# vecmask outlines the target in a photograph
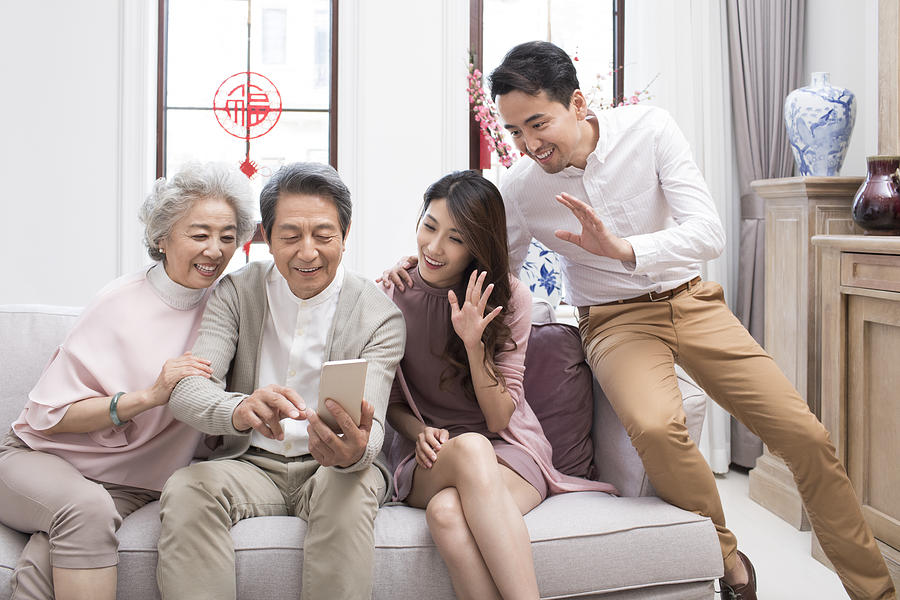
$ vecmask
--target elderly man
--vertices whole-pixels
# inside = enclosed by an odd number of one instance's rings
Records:
[[[193,353],[211,361],[213,378],[189,377],[178,382],[169,402],[175,417],[205,432],[224,437],[210,460],[181,469],[170,478],[162,493],[158,580],[163,599],[236,598],[234,551],[229,529],[240,519],[268,515],[296,515],[308,521],[303,568],[302,598],[371,598],[374,551],[374,516],[389,490],[387,469],[375,462],[383,441],[385,412],[395,369],[404,352],[405,327],[401,311],[372,283],[343,269],[341,262],[350,225],[351,204],[349,191],[331,166],[300,162],[280,168],[261,192],[260,205],[264,234],[275,262],[253,263],[221,280],[207,306]],[[316,414],[320,370],[324,360],[367,359],[366,389],[359,426],[332,400],[325,401],[343,432],[337,436]]]

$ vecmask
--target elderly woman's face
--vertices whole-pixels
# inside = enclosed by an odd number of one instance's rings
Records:
[[[237,222],[235,211],[229,203],[221,198],[205,198],[195,201],[191,208],[176,222],[167,238],[160,241],[159,248],[165,255],[165,270],[172,280],[186,287],[197,289],[209,287],[223,272],[236,250]]]

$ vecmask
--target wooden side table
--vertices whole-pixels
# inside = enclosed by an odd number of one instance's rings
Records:
[[[818,359],[818,300],[819,254],[809,241],[816,234],[842,234],[861,233],[851,219],[850,210],[854,194],[863,181],[863,177],[795,177],[753,181],[751,188],[765,200],[766,225],[765,306],[765,348],[815,413],[819,417]],[[766,448],[750,472],[749,494],[752,499],[800,530],[808,530],[810,526],[790,471],[781,459],[773,455]]]
[[[863,514],[871,527],[896,585],[900,589],[900,286],[900,236],[814,236],[811,242],[822,251],[821,286],[821,360],[820,383],[822,405],[821,420],[828,430],[862,505]],[[814,536],[812,554],[822,562],[829,564]]]

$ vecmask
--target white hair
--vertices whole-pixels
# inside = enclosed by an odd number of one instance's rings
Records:
[[[253,235],[257,221],[254,213],[251,190],[247,180],[238,169],[223,163],[206,163],[193,162],[185,164],[171,179],[161,178],[155,181],[153,190],[143,203],[139,217],[145,225],[144,240],[149,256],[155,261],[161,261],[165,255],[159,250],[159,242],[166,239],[170,234],[176,222],[186,214],[197,200],[207,198],[222,198],[231,205],[236,214],[237,244],[242,245]]]

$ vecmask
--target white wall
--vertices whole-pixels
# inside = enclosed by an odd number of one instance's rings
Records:
[[[864,176],[866,172],[866,156],[877,154],[877,0],[865,0],[857,2],[848,2],[844,0],[808,0],[806,7],[806,27],[804,45],[804,85],[808,85],[811,72],[822,71],[831,73],[831,85],[847,88],[856,95],[857,107],[856,121],[847,153],[840,175],[851,176]]]
[[[350,188],[354,199],[354,215],[346,260],[350,267],[373,278],[403,255],[415,253],[414,234],[417,212],[427,186],[449,171],[468,167],[468,102],[466,91],[468,32],[468,2],[460,0],[397,0],[373,2],[369,0],[341,0],[339,11],[339,124],[338,169]]]
[[[0,111],[4,116],[3,142],[0,146],[0,209],[3,215],[0,239],[0,303],[35,302],[83,306],[104,283],[141,263],[140,242],[134,234],[136,209],[148,185],[144,180],[148,162],[143,131],[145,106],[156,91],[147,89],[147,80],[155,78],[155,64],[147,65],[151,44],[142,33],[152,32],[155,2],[138,3],[97,0],[76,3],[65,0],[45,0],[41,2],[7,2],[0,23],[0,76],[3,82]]]

